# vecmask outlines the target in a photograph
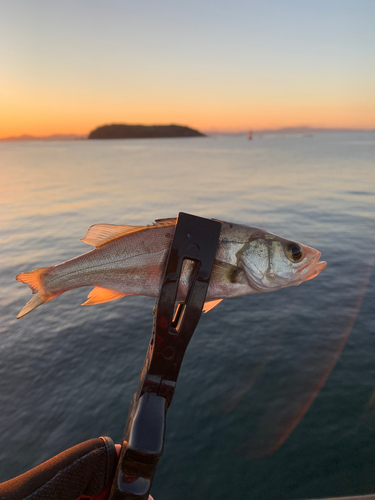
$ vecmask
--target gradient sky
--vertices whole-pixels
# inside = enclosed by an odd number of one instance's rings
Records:
[[[163,0],[0,0],[0,137],[23,134],[46,135],[57,133],[87,133],[98,125],[116,122],[154,124],[176,123],[206,130],[237,130],[306,125],[321,127],[375,128],[375,0],[229,0]]]

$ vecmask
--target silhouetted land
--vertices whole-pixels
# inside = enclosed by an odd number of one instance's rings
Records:
[[[35,141],[51,141],[72,140],[79,140],[86,139],[88,135],[66,134],[55,134],[47,136],[35,136],[24,134],[20,136],[13,136],[0,139],[0,141],[7,142],[12,142]]]
[[[176,125],[162,126],[120,125],[109,125],[100,127],[91,132],[90,137],[86,135],[68,134],[57,134],[46,136],[39,136],[25,135],[0,138],[0,142],[44,141],[56,141],[81,140],[89,138],[93,139],[136,138],[151,138],[174,137],[197,137],[206,135],[196,130],[186,127]],[[324,128],[302,127],[288,127],[277,129],[252,129],[253,135],[259,136],[265,134],[301,134],[330,133],[334,132],[338,133],[353,132],[375,132],[375,129]],[[208,130],[208,133],[215,135],[222,135],[235,136],[248,135],[248,130],[239,130],[235,132],[222,131],[218,130]],[[107,132],[103,133],[102,130],[113,127],[126,127],[127,131],[125,135],[107,135]],[[142,135],[129,135],[135,132],[129,132],[130,129],[146,129],[148,133],[142,131]],[[91,134],[97,134],[98,132],[102,136],[98,137],[91,136]],[[151,135],[148,131],[149,129],[154,129]]]
[[[302,126],[297,127],[287,127],[275,129],[271,129],[255,130],[256,133],[261,134],[261,133],[268,134],[292,134],[321,133],[333,133],[356,132],[370,132],[374,130],[366,129],[344,128],[325,128]]]
[[[186,137],[200,137],[205,135],[200,132],[188,127],[176,125],[155,125],[151,126],[118,124],[113,124],[111,125],[106,125],[98,127],[89,134],[88,139],[123,139],[127,138],[131,139],[138,138],[163,138]]]

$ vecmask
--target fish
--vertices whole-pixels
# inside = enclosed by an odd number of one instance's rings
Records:
[[[91,226],[82,241],[95,247],[93,250],[54,266],[37,269],[30,272],[22,272],[15,277],[18,281],[28,285],[34,295],[16,317],[21,318],[41,305],[54,299],[68,291],[79,287],[94,286],[83,305],[88,306],[107,302],[131,295],[141,295],[155,298],[158,296],[169,251],[177,222],[177,218],[157,219],[153,224],[144,226],[135,226],[104,224],[98,224]],[[225,298],[270,292],[291,286],[296,286],[315,277],[326,267],[327,263],[319,260],[321,253],[311,247],[280,237],[265,230],[244,225],[221,221],[221,230],[203,312],[208,312]],[[186,260],[183,265],[176,300],[181,302],[187,293],[194,265],[192,261]]]

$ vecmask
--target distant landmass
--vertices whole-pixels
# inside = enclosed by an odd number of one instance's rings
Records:
[[[0,141],[16,142],[17,141],[50,141],[71,140],[79,140],[86,139],[88,135],[66,134],[55,134],[47,136],[35,136],[24,134],[20,136],[13,136],[0,139]]]
[[[124,139],[147,138],[166,138],[189,137],[202,137],[205,135],[194,129],[185,126],[173,125],[154,125],[150,126],[142,125],[112,124],[98,127],[89,134],[88,139]]]
[[[210,133],[214,135],[216,134],[231,135],[248,135],[249,130],[254,134],[260,135],[265,134],[302,134],[325,133],[334,133],[357,132],[374,132],[374,129],[345,128],[317,128],[305,126],[301,126],[297,127],[286,127],[275,129],[253,129],[234,131],[221,132],[219,131],[211,130]]]
[[[92,131],[89,135],[67,134],[55,134],[47,136],[35,136],[24,134],[20,136],[13,136],[4,138],[0,138],[0,142],[35,141],[62,141],[92,139],[142,138],[192,137],[201,137],[206,135],[189,127],[174,125],[158,125],[152,126],[136,125],[114,124],[99,127]],[[375,132],[375,129],[343,128],[317,128],[305,126],[287,127],[276,129],[253,129],[233,131],[226,131],[215,129],[208,130],[206,134],[217,135],[244,135],[248,136],[249,130],[256,135],[271,134],[303,134],[310,135],[315,133],[370,132]]]
[[[259,134],[263,133],[267,134],[271,133],[278,134],[293,134],[297,133],[298,134],[322,133],[329,132],[327,133],[355,132],[370,132],[373,130],[366,129],[344,128],[330,128],[316,127],[301,126],[297,127],[285,127],[277,129],[267,129],[254,131]]]

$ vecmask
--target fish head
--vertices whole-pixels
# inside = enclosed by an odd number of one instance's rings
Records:
[[[283,238],[264,231],[263,234],[258,233],[256,240],[252,238],[244,248],[240,258],[242,268],[245,272],[246,277],[252,288],[259,292],[270,292],[281,288],[298,285],[317,276],[326,267],[327,263],[323,261],[319,261],[321,254],[318,250],[294,241],[287,240]]]

